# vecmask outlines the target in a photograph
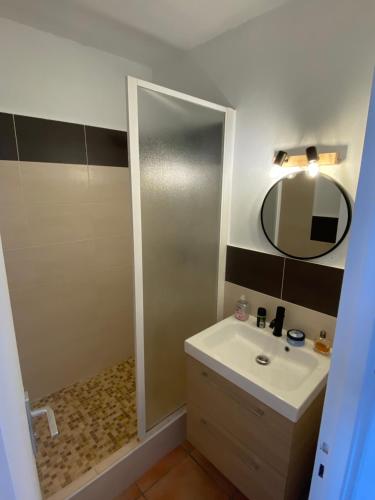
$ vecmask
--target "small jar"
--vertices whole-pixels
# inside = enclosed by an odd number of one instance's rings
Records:
[[[266,326],[266,309],[262,307],[259,307],[257,313],[257,327],[261,328],[265,328]]]
[[[247,321],[249,317],[249,304],[244,295],[242,295],[238,301],[237,301],[235,309],[235,318],[241,321]]]
[[[301,330],[295,329],[291,329],[287,331],[287,342],[291,345],[297,347],[301,347],[305,345],[305,333]]]

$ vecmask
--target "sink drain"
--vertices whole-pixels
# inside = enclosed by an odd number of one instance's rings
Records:
[[[259,355],[255,358],[257,363],[261,365],[266,365],[270,364],[271,361],[268,356],[264,355]]]

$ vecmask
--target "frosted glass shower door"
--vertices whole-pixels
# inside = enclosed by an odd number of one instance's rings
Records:
[[[185,373],[184,340],[216,322],[222,305],[224,239],[222,229],[223,161],[226,108],[197,104],[181,94],[176,94],[144,82],[133,81],[133,101],[129,94],[130,119],[129,123],[135,251],[137,376],[139,428],[142,435],[185,404]]]

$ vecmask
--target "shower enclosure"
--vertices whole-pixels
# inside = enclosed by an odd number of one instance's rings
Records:
[[[185,397],[184,340],[222,318],[234,126],[234,110],[129,77],[128,82],[128,137],[121,131],[44,119],[0,113],[0,120],[7,124],[0,138],[0,154],[5,139],[17,145],[13,158],[0,159],[0,229],[4,258],[0,249],[0,273],[3,282],[2,299],[7,308],[6,342],[2,343],[3,362],[1,367],[8,401],[18,404],[2,409],[7,418],[7,438],[17,462],[28,465],[28,498],[66,497],[100,479],[120,457],[126,470],[140,467],[130,450],[142,453],[154,446],[152,456],[156,456],[170,440],[182,438]],[[35,458],[25,438],[28,434],[23,389],[28,390],[34,416],[47,406],[55,412],[59,436],[51,437],[47,421],[42,415],[32,420],[30,435],[36,430],[38,449]],[[22,491],[22,473],[13,466],[12,473]],[[117,475],[122,478],[125,486],[128,474]]]
[[[115,130],[38,118],[0,113],[0,124],[6,122],[0,135],[0,230],[22,377],[23,387],[28,393],[34,431],[37,436],[35,450],[41,488],[45,498],[53,495],[122,448],[137,442],[133,320],[133,274],[130,176],[128,165],[126,132]],[[42,409],[47,407],[54,411],[59,434],[53,438]],[[9,141],[18,144],[18,149],[11,159],[4,159],[4,145]]]
[[[138,434],[142,438],[152,431],[169,416],[182,409],[185,402],[185,383],[184,340],[214,323],[222,317],[231,172],[234,126],[234,111],[175,91],[128,77],[128,128],[130,153],[134,252],[137,406]]]

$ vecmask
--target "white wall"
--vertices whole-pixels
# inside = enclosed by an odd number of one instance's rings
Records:
[[[117,16],[116,9],[109,15],[104,15],[100,12],[109,8],[96,8],[93,2],[89,0],[67,0],[63,1],[53,0],[0,0],[0,16],[45,32],[54,34],[65,39],[73,40],[83,45],[96,48],[114,55],[149,66],[158,63],[166,57],[172,57],[178,54],[179,50],[164,42],[129,25],[125,25]],[[119,8],[123,2],[117,1]],[[98,1],[103,4],[109,2]]]
[[[375,61],[375,2],[371,0],[296,0],[255,19],[189,52],[193,63],[199,65],[216,86],[209,89],[206,84],[200,92],[197,81],[178,80],[178,64],[171,63],[170,67],[154,74],[154,79],[166,84],[173,79],[173,86],[188,92],[187,85],[202,97],[214,99],[237,108],[237,126],[232,201],[231,244],[271,253],[277,253],[263,237],[259,221],[259,210],[265,193],[275,180],[271,176],[273,151],[281,148],[290,149],[313,144],[329,146],[333,149],[348,150],[344,163],[325,171],[336,179],[354,196],[358,178],[373,66]],[[315,261],[342,268],[345,261],[346,243],[330,254]]]
[[[125,76],[130,75],[149,80],[152,76],[151,68],[126,59],[109,54],[8,20],[0,17],[0,111],[105,127],[122,130],[126,130]]]
[[[153,80],[167,87],[178,90],[197,97],[226,106],[231,106],[230,102],[209,75],[206,69],[193,60],[191,50],[183,55],[178,57],[169,58],[162,63],[153,68]]]

